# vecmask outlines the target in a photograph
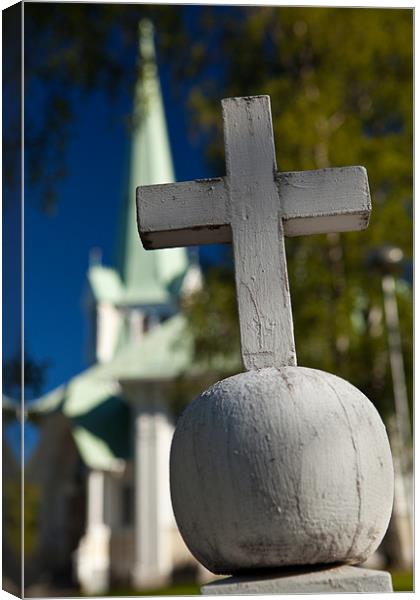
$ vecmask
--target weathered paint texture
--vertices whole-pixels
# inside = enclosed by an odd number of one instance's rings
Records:
[[[171,496],[177,523],[186,544],[199,561],[214,573],[229,574],[260,568],[340,562],[360,564],[377,548],[385,533],[390,518],[393,496],[393,470],[390,450],[384,426],[375,408],[365,396],[353,386],[340,378],[317,370],[300,367],[285,367],[279,369],[271,368],[243,373],[217,383],[191,403],[178,423],[171,450]]]
[[[246,369],[257,369],[273,366],[296,365],[293,329],[284,242],[284,235],[292,236],[363,229],[368,225],[370,210],[370,197],[366,172],[362,166],[301,172],[277,173],[274,142],[269,96],[253,96],[222,100],[227,176],[221,178],[155,186],[144,186],[137,189],[138,229],[145,248],[151,249],[199,244],[231,242],[234,248],[235,272],[241,335],[242,358]]]
[[[205,567],[218,574],[235,574],[265,568],[332,563],[361,563],[376,549],[384,535],[391,514],[393,494],[393,472],[391,455],[384,427],[374,407],[364,395],[344,380],[320,371],[297,367],[284,243],[283,237],[364,229],[368,224],[371,206],[366,170],[362,166],[287,173],[277,173],[269,96],[224,99],[222,103],[227,173],[223,178],[137,188],[137,217],[139,233],[146,249],[224,242],[233,244],[243,363],[249,371],[218,383],[195,400],[187,409],[177,425],[171,451],[171,495],[177,523],[188,548]],[[384,591],[390,580],[382,577],[374,585],[372,577],[341,570],[333,580],[341,591]],[[309,575],[297,588],[307,591],[329,590],[329,580]],[[228,593],[244,593],[244,579]]]
[[[229,193],[230,220],[232,231],[237,295],[240,323],[242,356],[246,369],[256,369],[271,366],[296,365],[296,360],[282,221],[274,177],[276,162],[271,114],[268,96],[255,99],[232,98],[222,101],[226,151],[227,178]]]
[[[287,594],[294,593],[298,594],[319,593],[368,593],[393,592],[390,573],[345,565],[326,569],[297,572],[287,572],[262,576],[244,577],[229,577],[225,579],[213,582],[202,587],[202,594],[210,595]]]

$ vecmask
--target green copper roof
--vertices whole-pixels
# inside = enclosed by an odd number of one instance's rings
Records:
[[[128,446],[129,438],[129,407],[119,395],[118,381],[133,379],[142,380],[163,380],[176,377],[191,365],[192,347],[191,337],[187,334],[185,317],[178,315],[150,331],[140,342],[134,343],[120,351],[110,363],[93,366],[72,379],[68,384],[63,385],[35,401],[28,408],[29,414],[35,416],[60,411],[71,420],[73,436],[85,463],[93,468],[117,469],[120,460],[128,457],[130,450]]]
[[[185,319],[178,314],[149,331],[140,342],[128,343],[124,337],[124,328],[120,332],[122,340],[112,361],[105,364],[97,364],[81,373],[65,384],[33,402],[28,410],[33,419],[59,411],[71,421],[74,440],[85,463],[92,468],[118,469],[121,460],[129,456],[129,406],[121,396],[118,382],[133,379],[143,381],[172,379],[192,367],[192,339],[187,333]],[[184,248],[150,251],[143,250],[137,230],[135,203],[135,190],[138,185],[172,182],[174,178],[163,107],[155,60],[152,26],[147,21],[140,25],[140,53],[143,70],[136,89],[134,110],[135,126],[133,131],[127,191],[124,200],[122,226],[120,232],[120,251],[118,271],[99,265],[91,266],[88,273],[89,284],[96,300],[118,304],[155,304],[168,303],[177,294],[188,265],[186,252]]]
[[[109,375],[121,380],[135,379],[144,380],[163,380],[171,379],[179,375],[191,366],[193,348],[192,339],[187,329],[186,319],[178,314],[152,330],[145,336],[141,342],[133,343],[122,349],[115,357],[112,362],[107,364],[107,371]]]
[[[109,440],[113,441],[118,432],[125,446],[121,453],[116,455],[114,449],[101,437],[92,433],[86,428],[77,426],[72,429],[73,436],[80,453],[82,459],[91,469],[108,470],[118,470],[120,466],[120,461],[128,458],[130,451],[128,447],[129,436],[127,435],[128,429],[124,431],[121,427],[121,423],[117,421],[109,435]]]
[[[94,265],[89,268],[88,275],[88,279],[94,295],[98,301],[108,301],[114,304],[117,304],[121,302],[124,295],[124,290],[118,273],[113,269],[105,267],[101,265]]]
[[[146,304],[168,302],[170,298],[168,287],[173,281],[184,274],[188,266],[186,249],[182,248],[166,250],[145,251],[142,247],[137,228],[135,200],[137,186],[174,182],[174,174],[160,86],[155,58],[152,23],[143,20],[140,24],[140,55],[141,75],[136,85],[133,115],[134,125],[131,142],[131,150],[127,189],[125,193],[123,212],[119,237],[118,269],[125,289],[125,300],[129,303]]]
[[[129,428],[130,424],[129,406],[120,395],[118,382],[131,380],[146,381],[162,381],[174,379],[183,373],[192,376],[199,376],[213,369],[217,372],[223,369],[233,372],[242,370],[236,355],[227,360],[225,356],[216,358],[213,364],[200,366],[193,363],[193,341],[184,316],[178,314],[152,330],[140,341],[130,344],[119,351],[110,363],[93,366],[72,379],[68,384],[63,385],[35,401],[28,408],[29,416],[35,417],[59,411],[70,419],[75,442],[85,463],[92,468],[119,469],[120,461],[131,455]]]

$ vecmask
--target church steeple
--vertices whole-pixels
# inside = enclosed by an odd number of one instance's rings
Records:
[[[170,183],[174,181],[174,173],[156,62],[152,24],[148,21],[141,21],[139,27],[139,62],[140,74],[135,88],[133,112],[133,123],[128,171],[124,193],[117,243],[118,254],[115,269],[98,264],[91,264],[88,273],[90,292],[88,302],[93,307],[90,355],[92,361],[105,362],[112,360],[116,352],[131,340],[140,340],[145,330],[177,312],[177,297],[182,290],[185,294],[185,284],[190,287],[187,275],[188,261],[186,248],[144,251],[137,230],[135,198],[137,186],[160,183]]]
[[[139,59],[140,75],[136,85],[133,112],[133,128],[131,142],[131,150],[127,186],[123,203],[123,211],[119,236],[119,253],[117,267],[123,284],[125,301],[134,304],[159,304],[169,302],[168,286],[185,273],[188,265],[186,250],[180,248],[168,250],[146,251],[142,248],[137,230],[135,204],[135,191],[137,186],[161,183],[169,183],[174,181],[174,173],[155,55],[153,26],[150,21],[144,20],[139,23]]]

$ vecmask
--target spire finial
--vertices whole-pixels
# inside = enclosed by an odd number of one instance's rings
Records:
[[[138,59],[139,77],[137,85],[137,99],[134,111],[135,125],[141,122],[150,106],[150,102],[154,100],[159,93],[158,89],[156,58],[154,39],[154,27],[152,22],[148,19],[141,19],[138,24],[139,32],[139,54]]]
[[[148,19],[142,19],[139,23],[139,43],[140,55],[143,60],[154,61],[155,57],[154,36],[154,27],[152,22]]]

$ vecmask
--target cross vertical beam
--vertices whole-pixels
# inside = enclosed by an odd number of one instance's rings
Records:
[[[222,101],[227,170],[227,182],[235,266],[235,275],[241,331],[241,345],[244,364],[247,369],[258,369],[271,366],[297,365],[293,334],[293,327],[287,271],[281,210],[275,179],[276,163],[269,96],[260,96],[251,98],[230,98]]]

